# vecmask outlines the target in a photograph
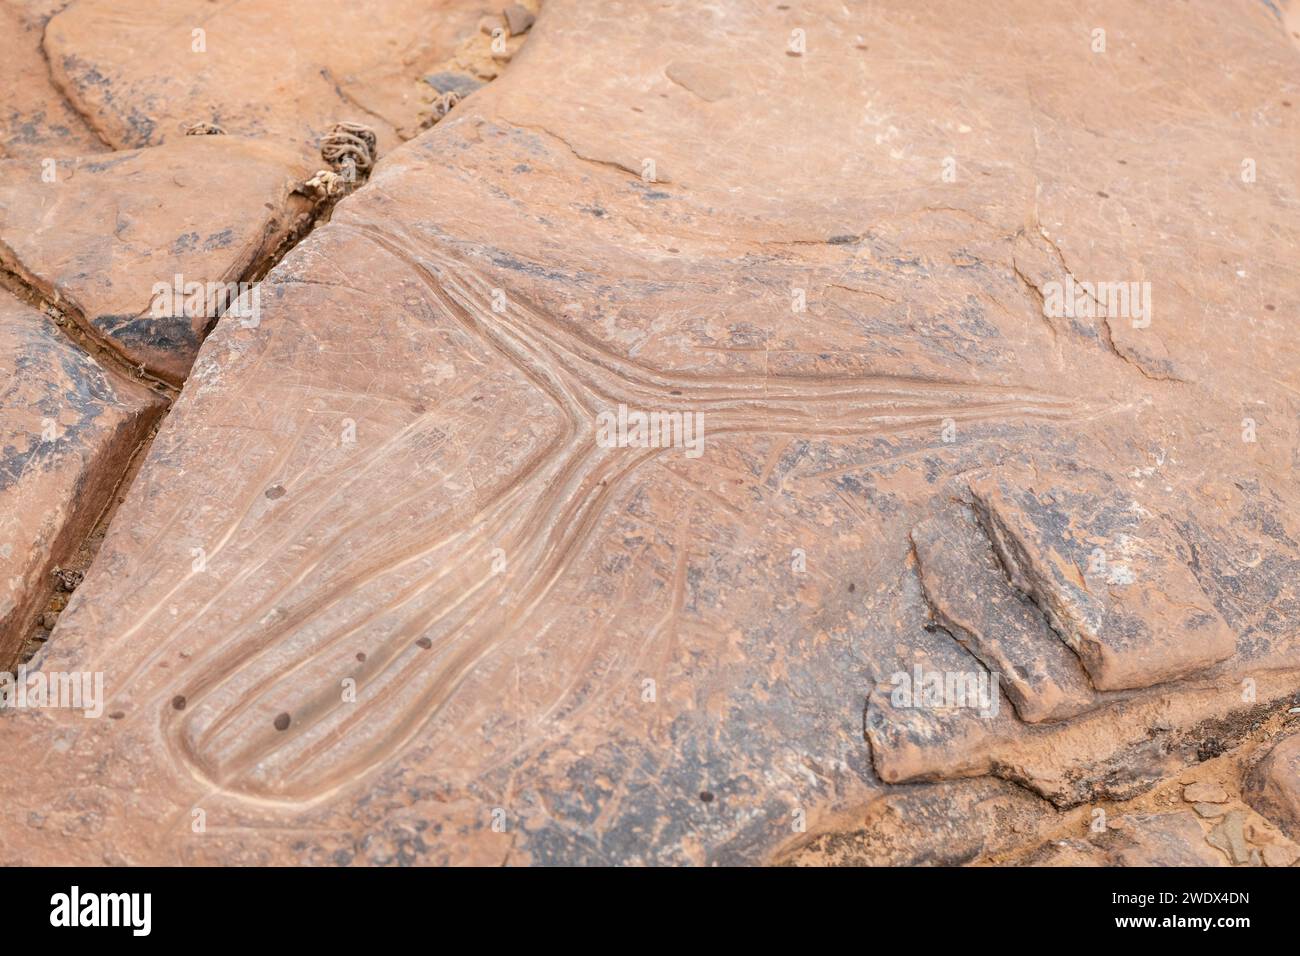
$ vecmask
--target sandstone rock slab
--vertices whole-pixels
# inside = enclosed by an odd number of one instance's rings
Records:
[[[919,525],[911,532],[927,600],[938,618],[999,680],[1022,720],[1030,722],[1068,718],[1098,705],[1098,699],[1077,659],[1047,625],[1042,613],[1011,589],[987,539],[967,509],[954,508]]]
[[[512,69],[420,138],[386,155],[372,179],[270,274],[257,329],[219,321],[99,555],[37,663],[105,672],[111,715],[99,723],[34,712],[2,722],[0,750],[46,771],[22,788],[0,776],[4,862],[713,863],[771,861],[793,842],[837,827],[902,781],[999,775],[1063,804],[1135,792],[1204,752],[1295,687],[1284,570],[1296,561],[1292,361],[1284,319],[1297,295],[1292,269],[1246,285],[1220,259],[1268,253],[1293,237],[1290,119],[1278,90],[1295,79],[1294,52],[1256,6],[1104,4],[1113,55],[1100,62],[1087,46],[1094,19],[1063,0],[1036,5],[1035,49],[1007,51],[1006,24],[1021,4],[913,3],[619,7],[556,0],[544,9]],[[957,707],[890,714],[889,679],[925,660],[959,675],[982,668],[959,644],[932,629],[907,534],[967,491],[969,474],[1052,456],[1136,483],[1198,545],[1187,567],[1241,640],[1239,657],[1054,724],[1025,724],[1006,706],[990,721]],[[1096,317],[1046,322],[1033,283],[1086,272],[1080,254],[1135,264],[1189,290],[1184,322],[1153,326],[1177,383]],[[704,416],[704,445],[599,440],[598,420],[627,411]],[[1273,177],[1262,190],[1238,186],[1240,142],[1257,145]],[[1187,63],[1233,62],[1232,89]],[[60,841],[28,833],[29,810],[38,804]],[[1229,300],[1241,340],[1212,341]],[[1266,441],[1242,442],[1246,410]],[[1243,702],[1244,677],[1256,679],[1258,703]],[[917,56],[935,67],[917,84]]]
[[[0,363],[4,385],[0,411],[0,667],[10,667],[45,600],[54,589],[51,572],[73,552],[107,504],[126,463],[162,409],[163,401],[144,388],[114,376],[76,348],[49,318],[0,291]]]
[[[20,277],[130,363],[174,384],[183,380],[214,317],[236,302],[241,281],[307,221],[307,200],[294,194],[295,185],[309,174],[293,152],[230,136],[191,136],[162,147],[116,152],[108,157],[62,160],[49,169],[24,161],[0,162],[0,266]],[[255,310],[253,301],[245,303],[250,321]]]
[[[1234,654],[1237,638],[1201,589],[1189,567],[1190,553],[1166,522],[1104,476],[1035,469],[1000,469],[970,481],[981,516],[1013,583],[1039,605],[1062,637],[1079,656],[1097,689],[1110,690],[1145,687],[1204,669]]]
[[[475,28],[484,4],[462,0],[388,0],[360,5],[340,0],[254,0],[216,9],[205,0],[89,0],[72,5],[49,21],[44,44],[55,80],[105,139],[118,149],[155,145],[176,139],[194,122],[215,123],[229,132],[300,148],[314,157],[320,136],[339,120],[362,122],[376,129],[382,154],[401,141],[398,129],[417,130],[424,102],[418,94],[418,79],[453,57],[466,39],[482,40]]]
[[[0,159],[25,159],[37,166],[45,159],[99,153],[108,149],[52,82],[48,66],[42,52],[42,36],[48,12],[20,0],[5,0],[0,5]]]

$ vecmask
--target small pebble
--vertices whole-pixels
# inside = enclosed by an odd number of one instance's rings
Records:
[[[1183,795],[1185,801],[1193,803],[1225,803],[1228,798],[1226,791],[1216,783],[1203,782],[1205,783],[1194,783],[1184,788]]]
[[[81,571],[69,569],[56,568],[53,573],[56,581],[56,587],[65,592],[72,592],[80,585],[84,578],[84,573]]]
[[[511,37],[522,35],[529,30],[535,21],[535,15],[520,4],[513,4],[503,10],[502,14],[505,19],[507,28]]]

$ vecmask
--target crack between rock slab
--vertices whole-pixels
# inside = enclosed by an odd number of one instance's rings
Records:
[[[898,300],[887,296],[881,293],[868,289],[853,287],[836,282],[827,283],[826,288],[831,288],[838,289],[852,293],[876,298],[887,303],[893,304],[897,304]]]
[[[93,564],[109,526],[142,465],[171,407],[170,402],[163,407],[126,459],[126,463],[108,493],[104,504],[90,523],[86,534],[67,560],[67,565],[58,565],[85,573]],[[51,606],[60,589],[51,581],[43,591],[38,608],[42,608],[28,625],[26,631],[19,643],[15,667],[29,664],[46,645],[53,632],[40,633],[45,630],[43,620],[46,613],[62,614]]]
[[[40,54],[46,66],[47,77],[52,87],[71,111],[78,116],[89,131],[111,152],[118,149],[94,120],[71,96],[57,78],[46,45],[49,22],[63,10],[60,10],[48,18],[41,26],[41,34],[39,46]]]
[[[72,561],[85,573],[92,567],[119,507],[132,486],[158,433],[166,420],[180,392],[180,387],[149,375],[125,359],[97,336],[86,333],[79,310],[67,309],[44,293],[35,282],[0,264],[0,285],[51,318],[75,346],[117,377],[123,377],[152,389],[163,398],[164,404],[143,438],[128,457],[105,502],[86,534],[72,552]],[[323,201],[302,212],[295,223],[276,246],[263,254],[256,254],[240,274],[242,283],[258,284],[274,266],[309,234],[317,224],[327,220],[338,200]],[[53,638],[55,629],[42,636],[44,613],[62,613],[51,607],[57,589],[52,582],[43,593],[42,611],[29,623],[20,643],[17,664],[27,663]],[[205,340],[226,310],[222,310],[209,324],[203,334]],[[1,243],[0,248],[17,264],[18,258]]]
[[[1125,354],[1115,343],[1109,316],[1102,314],[1105,310],[1101,303],[1093,296],[1088,296],[1097,308],[1100,320],[1099,327],[1102,340],[1113,355],[1134,368],[1148,380],[1181,384],[1188,384],[1185,380],[1173,375],[1163,375],[1147,370],[1138,359]],[[1062,270],[1072,282],[1077,283],[1074,272],[1069,267],[1061,250],[1039,223],[1035,222],[1036,231],[1053,252]],[[1019,277],[1033,288],[1041,300],[1042,292],[1024,276],[1013,262],[1013,267]]]
[[[1048,328],[1055,343],[1058,337],[1058,331],[1047,312],[1045,298],[1041,290],[1020,268],[1013,258],[1012,263],[1013,272],[1032,299],[1036,300],[1038,307],[1036,311],[1043,322]]]
[[[1114,340],[1112,327],[1108,316],[1102,316],[1101,325],[1103,339],[1111,352],[1120,359],[1133,367],[1145,377],[1152,381],[1180,384],[1189,384],[1186,380],[1173,375],[1162,375],[1148,371],[1138,359],[1129,356],[1119,349]]]
[[[1142,802],[1153,800],[1158,808],[1162,791],[1179,795],[1188,773],[1205,764],[1225,760],[1228,776],[1243,784],[1261,755],[1279,735],[1287,733],[1285,726],[1286,713],[1277,709],[1286,705],[1275,702],[1243,712],[1237,717],[1218,722],[1206,720],[1186,729],[1184,735],[1213,734],[1234,725],[1228,745],[1216,756],[1200,757],[1173,773],[1167,774],[1136,794],[1127,797],[1100,795],[1069,807],[1058,808],[1056,826],[1046,831],[1041,830],[1009,849],[981,856],[980,864],[1004,865],[1019,859],[1026,853],[1034,853],[1051,843],[1070,834],[1070,827],[1078,825],[1080,808],[1101,804],[1108,813],[1114,812],[1116,818],[1136,812],[1175,812],[1188,809],[1192,801],[1174,801],[1172,811],[1157,810]],[[1216,779],[1219,775],[1212,772],[1208,778],[1195,776],[1192,782],[1200,782],[1205,779]],[[1195,743],[1195,739],[1179,741],[1185,748]],[[1243,796],[1242,803],[1249,805]]]
[[[0,242],[0,260],[8,258],[12,264],[0,261],[0,286],[51,319],[74,346],[112,374],[154,391],[170,402],[180,391],[178,386],[146,371],[143,366],[134,364],[107,340],[91,327],[81,310],[47,293],[31,276],[12,267],[22,265],[18,259],[6,245]]]
[[[266,241],[274,230],[274,225],[269,225],[257,252],[240,273],[238,281],[253,286],[259,284],[272,269],[319,225],[329,221],[334,207],[345,195],[334,200],[320,202],[301,212],[274,247],[268,249]],[[228,302],[226,308],[213,317],[206,336],[229,308]]]
[[[638,179],[642,179],[642,174],[637,170],[631,168],[617,161],[596,158],[584,155],[580,152],[565,138],[543,126],[526,124],[504,117],[505,121],[514,127],[545,135],[558,141],[577,158],[584,162],[630,174]],[[659,184],[671,184],[672,180],[666,177],[657,177],[652,182]]]

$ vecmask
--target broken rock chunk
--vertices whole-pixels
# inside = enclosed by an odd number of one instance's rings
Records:
[[[414,90],[419,78],[450,58],[464,39],[475,34],[483,6],[464,0],[430,4],[425,0],[379,0],[362,4],[340,0],[250,0],[223,8],[217,17],[209,0],[82,0],[52,18],[46,32],[45,47],[55,79],[116,149],[160,144],[180,137],[188,126],[199,121],[217,122],[230,132],[297,146],[310,157],[320,136],[339,120],[363,121],[377,129],[381,154],[401,141],[396,128],[416,125],[421,103]]]
[[[1132,814],[1120,818],[1124,826],[1104,841],[1110,865],[1160,867],[1185,866],[1224,866],[1224,861],[1206,843],[1206,838],[1195,816],[1186,810],[1170,813]]]
[[[869,695],[865,724],[876,771],[887,783],[981,775],[988,772],[991,765],[990,753],[999,742],[1016,735],[1015,716],[1002,706],[1002,692],[996,679],[971,655],[943,636],[922,631],[917,637],[906,669],[882,676]]]
[[[510,5],[503,9],[502,13],[510,36],[518,36],[528,31],[535,21],[535,15],[522,5],[516,3]]]
[[[1013,583],[1032,598],[1083,663],[1094,685],[1101,690],[1140,688],[1194,673],[1232,655],[1236,638],[1188,569],[1180,540],[1164,520],[1104,475],[1042,469],[1003,468],[972,478],[970,485],[981,518]]]
[[[1243,864],[1250,861],[1251,855],[1243,830],[1245,811],[1238,809],[1228,812],[1206,839],[1208,843],[1225,853],[1235,864]]]
[[[996,675],[1019,715],[1026,722],[1063,719],[1098,705],[1096,696],[1077,659],[1047,625],[1041,612],[1011,588],[975,518],[965,509],[955,507],[917,526],[911,533],[926,596],[937,620]]]
[[[1229,797],[1223,787],[1218,784],[1210,782],[1197,782],[1184,787],[1183,796],[1185,801],[1193,803],[1207,803],[1218,804],[1225,803]]]

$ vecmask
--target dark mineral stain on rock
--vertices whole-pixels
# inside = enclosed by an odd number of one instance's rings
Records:
[[[443,71],[425,77],[425,81],[439,93],[454,92],[466,97],[485,84],[469,75],[448,71]]]

